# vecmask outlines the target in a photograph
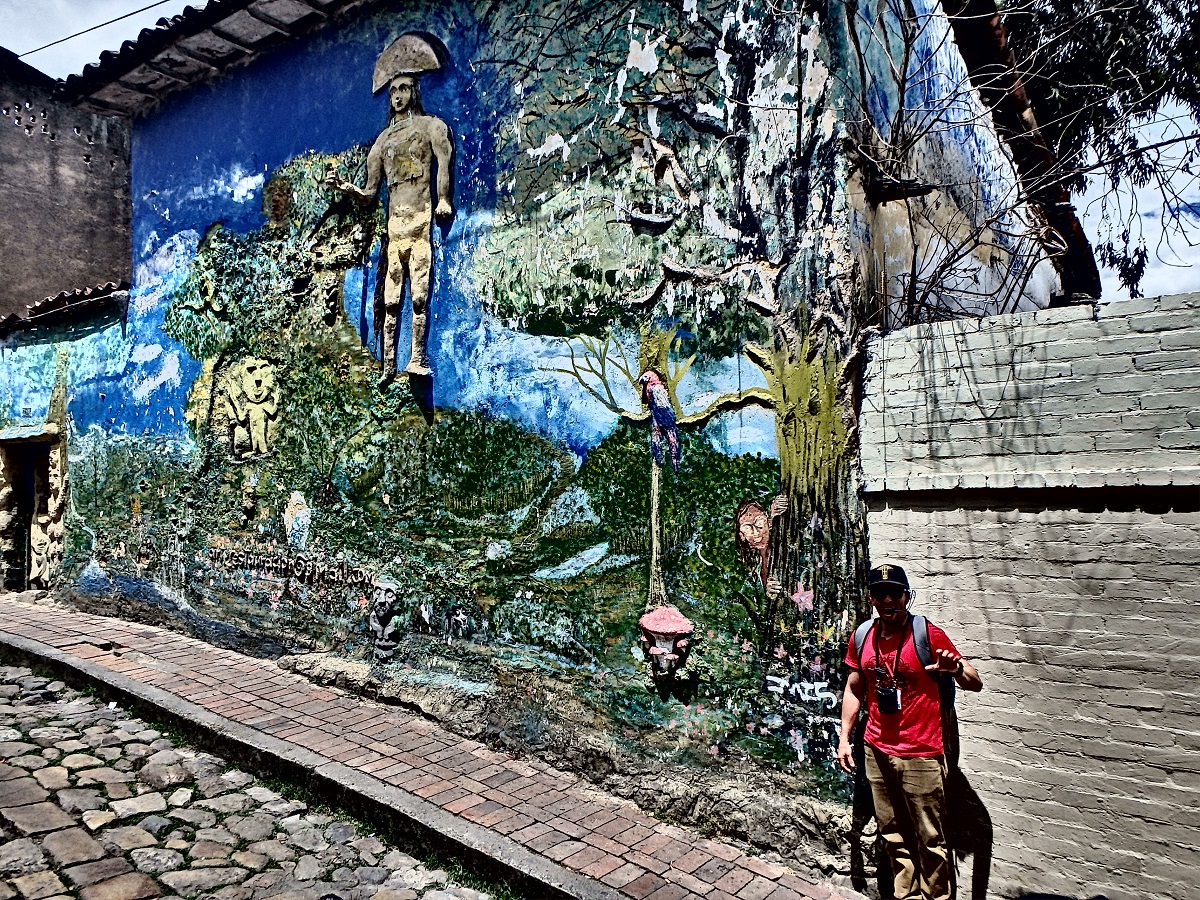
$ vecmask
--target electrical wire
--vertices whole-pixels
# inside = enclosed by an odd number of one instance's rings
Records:
[[[173,0],[157,0],[157,1],[141,8],[88,28],[84,30],[52,42],[35,49],[18,54],[18,58],[22,58],[92,32],[108,25],[128,18],[156,7],[164,5]]]

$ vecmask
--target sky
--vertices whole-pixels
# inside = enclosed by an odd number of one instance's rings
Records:
[[[0,45],[20,54],[150,4],[154,0],[0,0]],[[1146,295],[1200,291],[1200,246],[1189,246],[1187,238],[1164,233],[1162,225],[1164,202],[1161,194],[1149,189],[1139,192],[1139,226],[1151,256],[1141,288]],[[51,48],[23,57],[25,62],[58,79],[81,71],[87,64],[97,61],[102,50],[117,50],[123,41],[135,39],[141,29],[151,27],[161,18],[180,14],[189,4],[184,0],[168,0],[160,5]],[[1101,193],[1096,187],[1076,201],[1085,229],[1095,244],[1104,238],[1106,227]],[[1185,203],[1191,204],[1191,241],[1200,240],[1200,179],[1191,176],[1176,181],[1175,188]],[[1178,133],[1179,126],[1196,132],[1196,123],[1189,119],[1180,126],[1167,122],[1147,128],[1147,142]],[[1104,299],[1121,299],[1128,296],[1112,272],[1102,269]]]
[[[155,0],[0,0],[0,44],[18,55],[151,4]],[[142,29],[154,27],[159,18],[179,15],[188,5],[203,6],[203,1],[169,0],[164,4],[51,48],[23,57],[23,61],[56,78],[78,73],[88,64],[97,61],[102,50],[118,50],[122,42],[135,39]]]
[[[1200,291],[1200,246],[1188,245],[1200,241],[1200,176],[1180,173],[1172,180],[1171,187],[1177,195],[1170,202],[1191,207],[1187,217],[1190,233],[1181,235],[1177,229],[1163,230],[1164,192],[1153,186],[1136,190],[1139,215],[1132,233],[1140,235],[1147,245],[1149,259],[1141,287],[1143,295],[1149,296]],[[1124,223],[1127,219],[1120,215],[1122,197],[1106,203],[1098,181],[1094,180],[1089,191],[1075,201],[1084,228],[1096,246],[1108,231],[1104,216],[1107,211],[1111,221]],[[1200,128],[1195,120],[1180,108],[1162,109],[1159,120],[1141,129],[1141,138],[1144,144],[1154,144],[1196,133]],[[1102,296],[1113,299],[1129,296],[1112,271],[1101,267]],[[1163,163],[1169,166],[1177,165],[1194,142],[1177,143],[1160,150]]]

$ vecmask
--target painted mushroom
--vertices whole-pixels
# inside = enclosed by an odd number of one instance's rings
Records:
[[[652,677],[673,676],[686,661],[695,627],[678,609],[672,606],[658,607],[642,616],[639,621],[642,647],[650,662]]]

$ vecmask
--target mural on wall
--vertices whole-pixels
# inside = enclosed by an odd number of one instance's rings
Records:
[[[782,17],[769,4],[695,0],[679,7],[608,0],[496,3],[463,2],[362,13],[140,119],[133,144],[135,277],[128,324],[76,340],[70,351],[70,501],[63,566],[77,596],[121,597],[114,609],[149,601],[255,652],[327,652],[369,668],[379,694],[412,704],[462,730],[578,769],[644,804],[736,834],[766,834],[790,848],[817,835],[837,847],[845,829],[805,798],[844,799],[849,785],[833,768],[840,648],[858,615],[865,543],[855,476],[855,391],[869,304],[855,242],[862,239],[837,111],[844,107],[850,24],[808,6]],[[4,362],[22,391],[45,371],[47,357],[20,347]],[[677,768],[688,775],[657,791],[639,773]]]

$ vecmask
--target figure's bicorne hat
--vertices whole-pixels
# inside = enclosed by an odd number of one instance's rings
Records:
[[[399,37],[382,52],[375,66],[373,77],[373,93],[377,93],[401,75],[417,76],[442,69],[448,60],[448,52],[441,40],[430,34],[422,32],[410,32]]]

